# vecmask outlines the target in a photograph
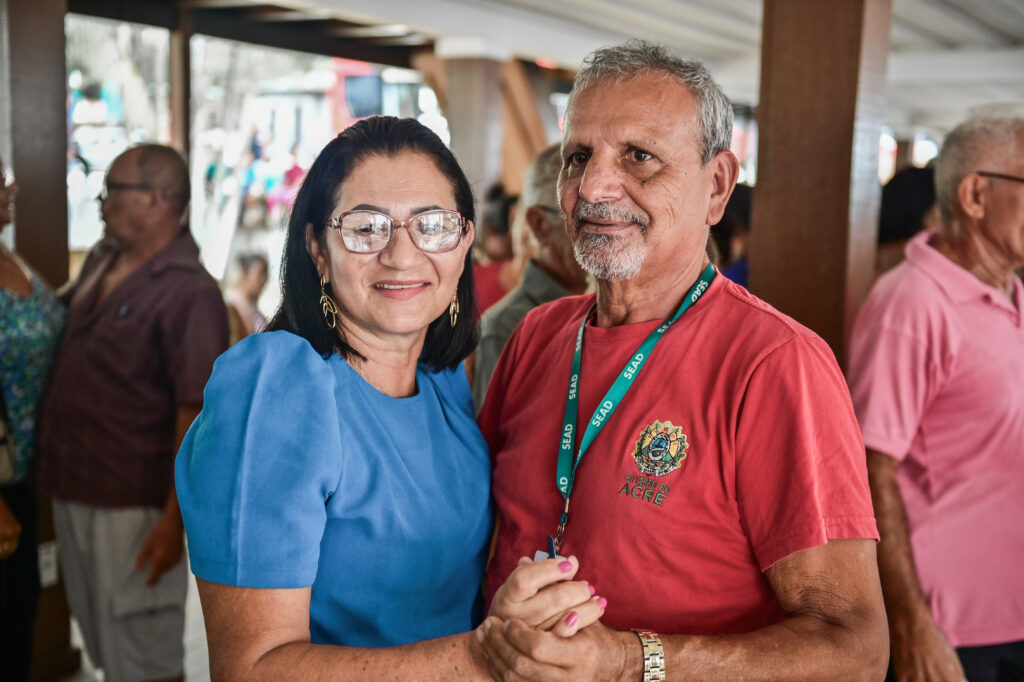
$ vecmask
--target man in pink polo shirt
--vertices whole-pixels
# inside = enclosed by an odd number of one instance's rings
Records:
[[[899,680],[1024,680],[1024,536],[1024,294],[1024,287],[1013,271],[1024,265],[1024,118],[974,119],[955,128],[943,145],[935,177],[941,229],[920,234],[907,245],[907,260],[879,280],[858,316],[853,335],[849,383],[866,445],[869,479],[881,539],[878,557],[891,634],[893,676]]]

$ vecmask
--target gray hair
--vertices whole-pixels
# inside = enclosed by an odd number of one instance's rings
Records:
[[[958,187],[965,176],[972,172],[981,170],[1000,171],[1000,161],[1022,154],[1024,150],[1016,149],[1016,132],[1024,127],[1024,117],[1014,116],[982,116],[969,119],[960,124],[945,137],[937,162],[935,177],[937,204],[939,208],[943,228],[951,238],[959,238],[959,228],[956,222],[956,212]]]
[[[561,168],[560,144],[553,144],[540,152],[531,163],[526,172],[521,195],[521,205],[523,210],[536,205],[558,208],[556,185]]]
[[[518,244],[525,228],[527,210],[532,206],[543,206],[558,209],[557,182],[561,167],[560,144],[556,143],[546,148],[537,154],[526,171],[522,190],[519,197],[515,218],[510,230],[514,245]]]
[[[676,55],[665,47],[643,40],[633,39],[619,45],[600,48],[586,57],[573,85],[569,99],[570,105],[576,95],[599,82],[611,78],[619,82],[653,71],[662,71],[672,76],[688,88],[696,99],[701,151],[701,165],[707,164],[717,153],[730,148],[733,125],[732,105],[705,65],[698,59]]]

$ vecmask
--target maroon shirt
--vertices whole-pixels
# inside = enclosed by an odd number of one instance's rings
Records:
[[[228,324],[225,307],[216,282],[198,261],[198,248],[187,230],[121,282],[97,305],[100,280],[118,256],[116,250],[108,246],[95,248],[65,298],[70,301],[65,332],[52,369],[39,420],[39,481],[41,490],[55,498],[99,507],[164,506],[172,481],[177,406],[201,404],[203,390],[215,359],[228,347]]]

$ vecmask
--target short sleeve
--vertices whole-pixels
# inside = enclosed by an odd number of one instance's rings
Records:
[[[249,336],[218,359],[206,389],[203,410],[185,437],[175,465],[177,492],[187,535],[191,566],[197,577],[212,582],[245,587],[294,588],[311,586],[317,573],[320,543],[326,521],[326,503],[339,484],[342,457],[333,369],[304,339],[284,331]]]
[[[940,382],[941,366],[925,336],[912,333],[910,329],[880,323],[868,324],[859,318],[851,342],[849,384],[854,406],[867,447],[901,460],[909,453],[931,393]]]
[[[175,405],[199,405],[203,398],[203,389],[210,377],[214,361],[228,346],[229,336],[226,306],[213,280],[197,279],[168,299],[167,307],[159,317],[159,349],[163,366],[172,387]]]
[[[493,369],[482,403],[479,407],[477,418],[478,424],[489,446],[492,457],[501,450],[500,433],[500,421],[504,398],[516,361],[520,346],[521,331],[529,316],[517,326],[502,350],[496,357],[497,361]]]
[[[482,407],[496,364],[504,346],[505,338],[493,328],[496,324],[485,315],[481,322],[481,337],[474,355],[474,380],[472,389],[474,404],[478,411]]]
[[[736,469],[738,506],[760,569],[764,570],[793,553],[837,539],[878,538],[868,484],[863,444],[843,378],[828,346],[818,338],[799,334],[770,353],[752,372],[741,407],[736,438]]]

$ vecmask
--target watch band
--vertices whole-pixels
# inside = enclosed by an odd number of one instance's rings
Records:
[[[665,682],[666,678],[664,650],[660,639],[657,634],[649,631],[632,629],[632,632],[638,636],[642,645],[644,657],[644,669],[643,682]]]

